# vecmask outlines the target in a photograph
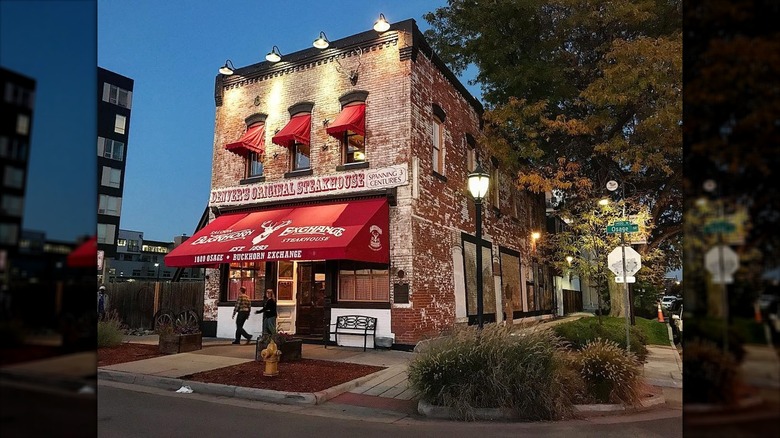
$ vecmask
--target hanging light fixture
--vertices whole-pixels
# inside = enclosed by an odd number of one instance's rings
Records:
[[[383,32],[387,31],[390,27],[390,25],[382,13],[380,13],[379,19],[374,23],[373,29],[378,32]]]
[[[224,66],[223,66],[219,69],[219,73],[228,76],[234,74],[235,69],[232,62],[228,58],[228,61],[227,59]]]
[[[323,31],[321,31],[318,38],[314,40],[313,45],[314,47],[323,50],[321,49],[325,49],[330,46],[329,45],[329,41]]]
[[[274,45],[271,52],[268,53],[265,58],[268,61],[274,63],[279,62],[281,59],[281,54],[277,46]]]

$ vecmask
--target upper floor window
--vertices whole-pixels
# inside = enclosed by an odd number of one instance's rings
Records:
[[[445,157],[444,128],[445,112],[438,106],[433,104],[432,134],[432,170],[440,175],[445,175],[445,168],[444,163]]]
[[[138,252],[140,251],[139,242],[138,240],[128,240],[128,251]]]
[[[125,239],[120,239],[122,238],[118,239],[117,240],[117,246],[126,246],[127,244],[127,240]]]
[[[114,243],[116,230],[116,224],[109,224],[97,223],[97,239],[98,243],[108,244],[112,245]]]
[[[118,169],[106,166],[103,166],[102,169],[101,181],[101,185],[109,187],[118,188],[120,187],[121,179],[121,169]]]
[[[314,104],[308,103],[293,105],[289,111],[293,115],[289,122],[275,135],[271,138],[273,142],[282,146],[289,148],[290,154],[290,167],[292,171],[311,169],[311,150],[310,143],[311,121],[311,109]]]
[[[6,82],[5,93],[5,102],[11,104],[15,104],[29,109],[33,109],[34,96],[34,92],[10,82]]]
[[[108,215],[119,216],[121,211],[121,198],[102,194],[99,197],[99,208],[98,213]]]
[[[17,244],[19,227],[17,224],[5,223],[0,223],[0,244],[8,244],[13,245]]]
[[[21,189],[23,187],[24,179],[24,170],[15,167],[9,166],[5,166],[3,181],[5,187]]]
[[[341,152],[341,162],[345,164],[366,162],[365,133],[365,114],[366,106],[364,102],[360,101],[345,103],[342,110],[334,121],[330,124],[326,130],[330,135],[339,139]]]
[[[117,114],[115,120],[115,126],[114,131],[119,134],[125,134],[126,132],[126,116]]]
[[[6,215],[13,216],[22,216],[23,210],[23,199],[22,197],[4,194],[1,201],[0,208]]]
[[[121,161],[123,160],[124,143],[115,140],[98,137],[98,155],[103,157]]]
[[[28,115],[22,114],[18,114],[17,119],[16,129],[16,133],[20,135],[29,135],[29,126],[30,120]]]
[[[262,176],[264,174],[263,155],[256,152],[251,152],[246,155],[246,165],[245,174],[247,178]]]
[[[500,175],[498,166],[498,162],[493,162],[491,169],[491,181],[489,190],[490,194],[490,200],[495,208],[500,208]]]
[[[103,94],[103,101],[118,105],[127,108],[131,108],[132,92],[108,83],[104,83]]]
[[[292,160],[291,167],[292,171],[309,169],[311,166],[311,150],[310,145],[301,143],[295,143],[291,149],[291,156]]]
[[[247,178],[263,176],[264,170],[263,161],[265,153],[265,121],[268,115],[260,113],[255,113],[245,119],[247,127],[246,132],[236,141],[225,145],[225,149],[242,157],[245,163],[245,169],[244,176]]]
[[[473,172],[476,168],[476,143],[474,139],[470,134],[465,134],[466,152],[466,158],[467,170],[469,173]]]

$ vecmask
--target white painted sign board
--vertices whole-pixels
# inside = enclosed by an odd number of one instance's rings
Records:
[[[636,274],[641,268],[641,255],[629,246],[624,246],[625,250],[626,282],[630,283],[635,282],[634,274]],[[608,267],[616,276],[616,282],[623,283],[623,251],[620,246],[614,249],[608,256]]]

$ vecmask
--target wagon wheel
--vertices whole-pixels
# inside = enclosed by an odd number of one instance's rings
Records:
[[[183,332],[190,333],[196,332],[199,328],[199,319],[196,312],[192,310],[184,310],[177,315],[176,324]]]
[[[155,315],[154,320],[154,330],[157,331],[161,328],[160,327],[166,326],[173,327],[174,321],[173,312],[164,308],[163,310],[158,311],[157,315]]]

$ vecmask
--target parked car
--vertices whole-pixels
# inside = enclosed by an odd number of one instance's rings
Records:
[[[681,303],[678,311],[674,311],[670,318],[670,324],[672,332],[673,340],[676,344],[681,343],[682,341],[683,321],[682,317],[683,313],[683,309]],[[677,300],[680,302],[682,300]]]
[[[674,302],[678,300],[678,297],[674,296],[663,296],[661,300],[661,304],[664,308],[669,309],[670,309],[670,307]]]

